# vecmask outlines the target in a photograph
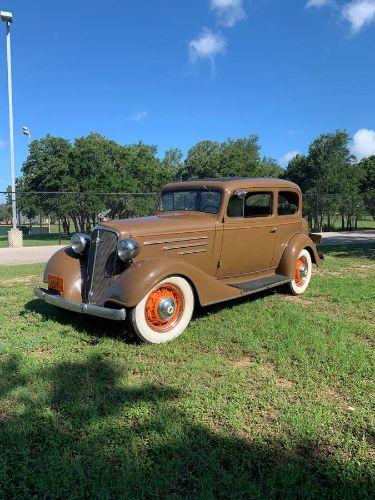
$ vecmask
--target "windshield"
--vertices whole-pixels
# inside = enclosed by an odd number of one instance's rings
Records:
[[[220,190],[209,190],[208,188],[202,187],[203,188],[191,189],[183,189],[179,190],[163,191],[160,200],[159,211],[197,211],[214,214],[218,213],[220,206],[222,194]]]

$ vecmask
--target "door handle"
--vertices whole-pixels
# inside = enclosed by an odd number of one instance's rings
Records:
[[[276,233],[277,232],[277,228],[275,227],[273,227],[270,232],[272,233]]]

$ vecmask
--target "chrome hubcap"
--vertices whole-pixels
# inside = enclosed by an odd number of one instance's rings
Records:
[[[158,313],[159,317],[166,321],[170,319],[173,315],[176,309],[176,304],[174,300],[168,297],[162,298],[158,306]]]
[[[306,278],[307,274],[307,266],[305,265],[303,265],[300,269],[301,278],[304,280]]]

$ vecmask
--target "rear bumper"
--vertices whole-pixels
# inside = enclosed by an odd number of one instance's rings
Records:
[[[34,295],[48,303],[57,307],[71,311],[112,320],[119,321],[125,320],[126,316],[126,309],[113,309],[90,304],[81,303],[62,298],[60,295],[56,295],[46,290],[39,287],[34,288]]]

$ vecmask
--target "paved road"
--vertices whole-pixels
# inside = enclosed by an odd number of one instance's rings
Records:
[[[45,263],[53,253],[64,246],[60,246],[40,246],[17,248],[18,249],[10,248],[0,248],[0,265],[30,264],[39,263]]]
[[[327,232],[322,234],[322,240],[321,244],[326,245],[350,244],[373,243],[375,244],[375,230],[363,230],[359,231],[354,231],[332,232]]]

